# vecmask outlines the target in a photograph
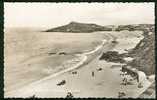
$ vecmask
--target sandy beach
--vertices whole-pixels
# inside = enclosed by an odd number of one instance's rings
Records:
[[[71,3],[65,2],[60,3],[50,2],[30,3],[28,2],[18,3],[4,2],[4,27],[2,27],[4,32],[4,43],[3,47],[4,54],[3,65],[2,69],[4,73],[2,80],[4,79],[4,86],[2,91],[4,98],[28,98],[32,99],[41,98],[113,98],[117,99],[126,98],[155,98],[155,64],[156,66],[155,57],[155,10],[154,12],[155,3],[151,2],[147,3],[142,2],[140,3],[133,2],[127,3],[122,2],[106,3],[108,2],[103,3],[93,2],[89,3],[81,2]]]
[[[137,97],[150,85],[150,81],[146,81],[144,87],[140,89],[138,88],[137,87],[137,81],[133,82],[133,85],[129,85],[125,86],[121,85],[122,81],[122,79],[120,75],[120,68],[111,68],[111,66],[115,64],[104,61],[100,61],[99,58],[101,53],[104,52],[114,49],[117,49],[115,44],[111,43],[113,39],[112,35],[106,35],[108,36],[107,41],[106,43],[105,41],[103,47],[98,47],[92,51],[87,52],[89,53],[84,53],[84,56],[88,56],[81,61],[84,63],[80,63],[79,66],[83,66],[76,69],[75,70],[76,66],[58,73],[59,74],[54,74],[25,86],[22,88],[12,91],[7,92],[5,93],[6,97],[29,97],[33,95],[44,98],[45,97],[66,97],[67,93],[67,92],[71,92],[74,96],[75,97],[98,97],[117,98],[118,96],[118,92],[123,92],[127,93],[125,97]],[[66,79],[66,84],[62,86],[58,86],[57,83],[61,81]],[[121,45],[124,47],[120,50],[128,49],[128,48],[127,44],[125,47],[122,43]],[[129,43],[128,39],[123,38],[125,39],[121,39],[123,43],[124,41]],[[97,68],[102,68],[103,70],[98,72]],[[72,74],[72,71],[77,71],[77,74]],[[94,72],[96,76],[92,77],[92,76],[92,72]]]

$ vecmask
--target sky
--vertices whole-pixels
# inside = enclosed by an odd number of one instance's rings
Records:
[[[85,23],[94,23],[100,25],[109,25],[130,24],[145,24],[149,23],[153,24],[155,19],[155,14],[154,8],[155,4],[153,3],[4,3],[4,26],[7,27],[41,27],[50,28],[59,26],[67,24],[72,21],[80,22]]]

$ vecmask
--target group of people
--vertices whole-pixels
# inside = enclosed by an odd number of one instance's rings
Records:
[[[142,88],[144,84],[144,83],[147,79],[147,77],[144,72],[138,70],[134,68],[132,68],[129,66],[130,67],[124,66],[122,66],[121,72],[123,73],[119,74],[122,76],[122,84],[126,86],[127,85],[130,83],[131,83],[135,80],[136,80],[138,84],[138,88]],[[120,98],[126,96],[126,93],[124,92],[118,92],[118,97]],[[73,98],[73,94],[70,92],[68,92],[66,98]],[[92,77],[94,77],[95,76],[95,72],[93,70],[91,73]],[[99,68],[98,71],[102,70],[102,68]],[[77,74],[77,72],[73,72],[73,74]]]
[[[135,68],[133,68],[129,66],[122,66],[122,70],[121,68],[122,73],[119,75],[121,75],[123,79],[122,80],[122,84],[126,86],[127,85],[133,81],[134,80],[136,80],[138,84],[138,88],[142,88],[144,84],[147,80],[148,79],[144,72],[140,71]],[[126,95],[124,92],[119,92],[119,97],[122,97]]]
[[[136,80],[138,83],[138,87],[141,88],[142,88],[145,82],[145,80],[146,82],[148,78],[144,72],[140,71],[135,68],[128,67],[124,66],[124,68],[123,66],[121,72],[122,70],[122,74],[120,74],[124,77],[123,78],[124,85],[128,85],[126,84],[130,81]],[[128,77],[130,77],[132,78],[128,80]]]

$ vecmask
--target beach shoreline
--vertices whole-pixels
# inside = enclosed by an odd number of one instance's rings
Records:
[[[41,82],[52,78],[62,74],[73,70],[78,68],[84,64],[87,60],[87,59],[90,55],[91,54],[95,53],[96,52],[101,49],[102,49],[103,45],[106,45],[104,44],[108,41],[106,39],[102,40],[102,43],[98,46],[94,48],[96,49],[92,50],[91,50],[87,52],[85,52],[81,54],[76,54],[75,56],[81,57],[83,59],[77,63],[73,66],[69,67],[65,69],[52,74],[53,75],[50,75],[39,80],[34,82],[27,85],[26,87],[30,85],[37,84]],[[90,59],[88,62],[91,61]],[[109,38],[111,39],[111,37]],[[109,40],[111,41],[113,40]],[[10,90],[9,92],[11,92]],[[101,51],[102,53],[102,50]],[[100,54],[99,55],[100,57]]]

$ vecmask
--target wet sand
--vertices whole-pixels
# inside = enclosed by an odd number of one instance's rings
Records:
[[[118,47],[110,42],[114,39],[112,38],[108,40],[107,41],[105,45],[104,45],[102,49],[98,50],[98,52],[88,55],[90,51],[86,53],[85,53],[88,59],[86,59],[84,63],[78,68],[70,70],[67,71],[57,75],[52,75],[50,76],[37,81],[23,87],[24,88],[16,89],[12,90],[14,91],[5,92],[5,97],[29,97],[34,95],[37,97],[45,98],[54,97],[66,97],[67,93],[68,92],[72,92],[75,98],[76,97],[100,97],[113,98],[117,98],[118,96],[118,92],[123,92],[127,93],[125,97],[132,97],[136,98],[137,97],[150,85],[150,81],[146,81],[143,88],[137,88],[137,82],[133,80],[133,85],[126,85],[128,86],[121,85],[122,81],[122,79],[120,75],[120,68],[112,68],[113,63],[109,63],[105,61],[100,61],[99,58],[102,53],[107,51],[114,50],[124,51],[124,49],[128,49],[128,47],[127,43],[130,44],[130,43],[129,39],[123,38],[124,39],[119,39],[119,42],[123,44],[119,44]],[[58,87],[57,83],[63,80],[67,81],[66,82],[66,84]],[[77,74],[72,74],[72,71],[77,71]],[[103,69],[100,71],[96,70],[101,67]],[[92,77],[92,72],[95,72],[94,77]],[[125,42],[125,46],[123,43]],[[133,41],[134,45],[137,45],[134,43]]]
[[[71,71],[57,76],[52,78],[51,77],[39,82],[36,82],[17,90],[16,90],[6,93],[6,97],[28,97],[34,95],[38,97],[43,97],[41,98],[48,97],[66,97],[67,93],[67,92],[71,91],[75,98],[76,97],[98,97],[117,98],[118,96],[118,92],[124,92],[126,93],[126,97],[139,97],[137,96],[146,89],[150,84],[150,82],[149,81],[145,82],[144,88],[139,89],[138,87],[137,89],[137,82],[133,82],[133,85],[129,85],[125,86],[121,85],[122,79],[120,76],[120,68],[112,68],[110,67],[114,64],[103,61],[100,61],[98,55],[94,55],[96,56],[92,56],[92,58],[95,57],[95,58],[91,60],[91,62],[73,71],[77,71],[77,74],[72,74]],[[103,49],[103,52],[110,50],[111,50],[115,47],[109,43],[105,45]],[[57,83],[63,80],[66,80],[66,84],[62,86],[57,86]],[[96,70],[99,68],[101,67],[104,70],[98,71]],[[94,70],[95,75],[96,76],[92,77],[92,73]]]
[[[6,92],[17,89],[44,78],[72,66],[79,62],[70,60],[73,60],[78,59],[78,61],[82,60],[79,56],[74,55],[80,53],[86,50],[92,50],[96,47],[95,46],[102,42],[100,40],[104,39],[103,34],[96,35],[94,32],[93,34],[87,33],[82,33],[78,34],[72,33],[66,33],[68,34],[57,32],[59,33],[53,32],[47,32],[31,31],[33,30],[27,31],[25,31],[30,29],[28,29],[21,29],[20,31],[18,30],[9,30],[5,32],[5,36],[4,41],[5,41],[4,56],[4,62],[5,60],[4,67],[5,65],[4,72],[4,76],[5,80],[4,82],[5,86],[4,90]],[[69,54],[63,55],[59,55],[58,52],[62,52],[63,51]]]

